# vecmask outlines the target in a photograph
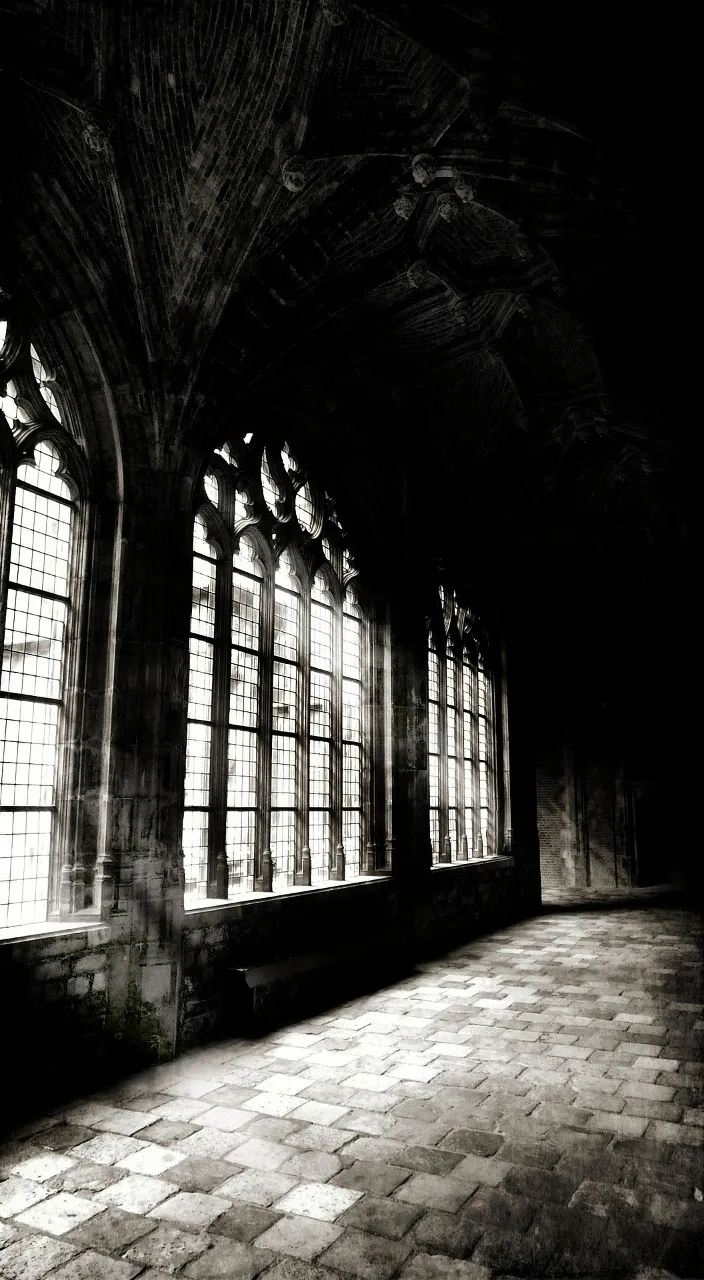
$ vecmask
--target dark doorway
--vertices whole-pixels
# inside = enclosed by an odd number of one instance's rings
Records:
[[[633,783],[630,788],[630,811],[632,828],[634,859],[634,883],[641,887],[669,882],[678,863],[678,850],[673,847],[674,834],[672,822],[671,790],[668,783]]]

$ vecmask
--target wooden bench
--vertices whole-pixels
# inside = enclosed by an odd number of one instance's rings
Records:
[[[243,1026],[279,1020],[284,1016],[307,1005],[334,1005],[374,983],[394,980],[411,966],[411,949],[407,935],[397,932],[362,939],[342,946],[293,956],[263,965],[229,967],[232,1000],[231,1009],[236,1023]]]

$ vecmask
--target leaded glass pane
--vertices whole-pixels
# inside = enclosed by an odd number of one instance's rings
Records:
[[[187,715],[191,719],[210,720],[212,703],[213,659],[213,647],[211,642],[194,637],[189,639],[189,695]]]
[[[236,569],[233,576],[232,619],[232,643],[245,648],[256,650],[259,644],[260,610],[261,598],[261,586],[258,580],[246,576]]]
[[[211,471],[205,474],[203,481],[204,488],[207,496],[214,506],[217,507],[219,502],[219,485],[216,477]]]
[[[228,860],[229,881],[228,888],[231,893],[245,892],[249,886],[250,879],[253,875],[256,820],[256,811],[252,809],[231,810],[227,811],[226,826],[226,843],[225,848]]]
[[[187,726],[185,793],[185,806],[207,806],[209,801],[211,732],[211,726],[190,721]]]
[[[273,885],[274,889],[283,888],[293,883],[293,879],[295,860],[295,811],[289,810],[273,810],[271,816],[271,836],[270,847],[273,865]]]
[[[295,661],[297,657],[298,643],[299,597],[277,586],[275,593],[274,644],[274,652],[277,657],[286,658]]]
[[[295,508],[298,521],[302,529],[309,533],[312,532],[315,521],[315,515],[311,491],[309,486],[306,482],[297,492],[295,498]]]
[[[258,682],[259,660],[256,654],[233,648],[231,654],[230,683],[230,703],[229,716],[230,724],[251,728],[256,727],[258,715]]]
[[[312,739],[310,743],[309,768],[309,801],[312,808],[328,808],[330,803],[330,742]]]
[[[309,820],[309,846],[311,853],[311,883],[321,883],[329,878],[329,866],[331,837],[330,836],[330,817],[328,811],[317,811],[311,810]]]
[[[233,564],[234,568],[254,577],[261,578],[262,574],[261,567],[256,558],[256,549],[251,539],[244,535],[239,540],[238,548],[233,558]]]
[[[283,808],[294,807],[295,803],[296,777],[296,743],[295,738],[276,733],[273,735],[272,752],[272,806]]]
[[[311,664],[318,669],[330,670],[332,662],[332,612],[330,608],[313,601],[311,605]]]
[[[193,563],[192,610],[191,623],[191,631],[207,638],[212,638],[214,634],[215,617],[216,565],[215,560],[207,560],[200,555],[194,555]]]
[[[277,503],[280,499],[280,494],[271,474],[268,462],[265,453],[262,458],[261,475],[261,482],[264,499],[271,512],[275,514]]]
[[[331,675],[312,670],[311,675],[310,714],[310,732],[312,736],[323,737],[329,737],[331,732]]]
[[[275,661],[273,665],[273,730],[286,730],[295,734],[297,726],[298,698],[298,672],[296,667],[290,663]]]
[[[44,807],[53,805],[58,737],[59,707],[56,703],[34,702],[0,696],[0,806]]]
[[[250,807],[256,805],[256,772],[257,752],[256,733],[250,730],[236,729],[230,728],[228,735],[228,769],[227,802],[228,807]]]
[[[205,897],[207,888],[208,838],[209,820],[207,811],[188,810],[184,813],[183,828],[183,840],[185,887],[185,895],[192,896]]]
[[[53,392],[50,385],[50,380],[46,371],[43,366],[33,345],[30,345],[30,353],[34,375],[38,384],[41,395],[45,402],[56,419],[61,423],[61,415]]]
[[[61,466],[61,459],[53,446],[48,441],[42,441],[35,446],[33,462],[22,463],[17,470],[17,476],[18,484],[29,484],[63,499],[67,501],[71,501],[71,492],[68,483],[56,474]]]

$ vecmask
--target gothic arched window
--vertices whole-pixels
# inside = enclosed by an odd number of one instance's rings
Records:
[[[216,451],[205,474],[194,526],[188,725],[183,838],[186,894],[200,899],[357,877],[367,867],[362,855],[368,822],[366,747],[367,626],[348,547],[330,498],[317,489],[286,445],[263,447],[249,438],[233,438]]]
[[[430,622],[428,653],[429,781],[430,831],[433,864],[455,862],[494,854],[496,824],[494,690],[486,655],[486,647],[474,617],[459,605],[454,595],[440,588],[438,608]]]
[[[59,905],[59,873],[69,836],[61,827],[70,770],[67,753],[71,737],[69,704],[77,633],[76,620],[81,580],[78,528],[85,471],[79,449],[62,421],[61,395],[35,349],[5,320],[0,320],[0,636],[3,651],[0,663],[0,927],[43,922]]]

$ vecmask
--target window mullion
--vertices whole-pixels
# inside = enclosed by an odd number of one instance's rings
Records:
[[[310,585],[306,583],[299,599],[299,615],[297,656],[298,670],[297,680],[298,694],[296,729],[297,743],[296,747],[297,779],[295,798],[296,812],[294,827],[295,835],[294,866],[294,884],[303,884],[303,849],[309,847],[310,806],[309,801],[311,661],[311,598]]]
[[[474,856],[481,856],[483,851],[480,846],[481,832],[480,777],[479,749],[478,688],[479,675],[478,670],[478,663],[474,660],[471,665],[472,713],[471,719],[472,731],[472,768],[473,790],[474,842]]]
[[[272,758],[274,610],[274,575],[272,570],[266,574],[262,582],[259,651],[258,725],[257,736],[257,797],[256,840],[254,866],[254,889],[262,889],[263,852],[270,849],[271,830]]]
[[[226,853],[226,818],[228,751],[229,699],[231,648],[232,581],[232,557],[230,553],[226,556],[219,555],[216,569],[215,619],[213,643],[213,683],[211,721],[212,725],[209,811],[207,897],[228,897],[228,873]]]
[[[459,844],[455,855],[458,860],[465,860],[465,849],[467,843],[465,820],[465,782],[464,759],[464,686],[462,664],[462,649],[452,656],[455,666],[456,742],[455,746],[456,758],[456,792],[458,823],[457,827]]]
[[[329,856],[330,878],[335,880],[344,869],[337,866],[337,846],[343,842],[342,804],[343,800],[343,747],[342,743],[343,725],[342,707],[343,689],[343,669],[342,602],[336,600],[331,610],[331,715],[330,734],[331,744],[329,765],[330,771],[330,847]]]
[[[438,652],[439,695],[438,702],[438,796],[439,862],[445,861],[445,840],[449,833],[449,813],[447,740],[447,647],[445,644]]]

